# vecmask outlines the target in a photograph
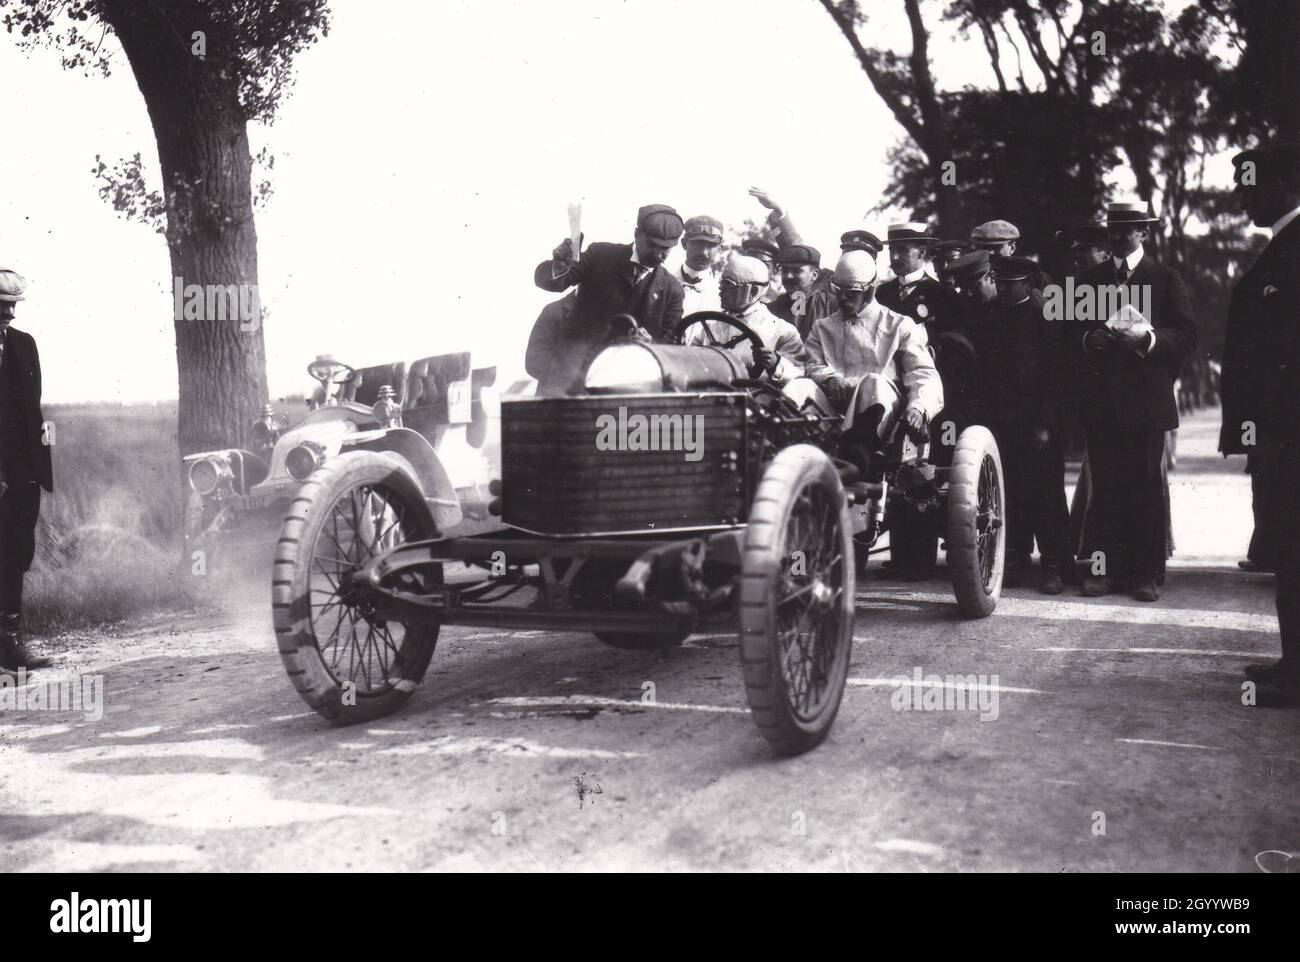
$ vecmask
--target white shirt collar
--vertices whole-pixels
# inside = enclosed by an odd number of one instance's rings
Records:
[[[1127,265],[1129,273],[1133,271],[1141,260],[1144,253],[1143,245],[1139,243],[1136,249],[1131,253],[1122,259]],[[1112,261],[1117,268],[1121,262],[1121,258],[1113,257]]]
[[[1271,231],[1272,237],[1275,237],[1293,221],[1300,215],[1300,205],[1286,214],[1272,225]]]
[[[914,285],[920,281],[925,275],[925,269],[924,266],[915,271],[905,275],[901,275],[898,279],[901,287],[909,287]]]
[[[631,263],[643,268],[644,266],[639,259],[635,244],[633,244],[630,259]]]

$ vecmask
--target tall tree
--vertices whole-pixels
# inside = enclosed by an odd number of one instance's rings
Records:
[[[245,284],[255,293],[258,276],[248,124],[271,121],[292,80],[292,62],[297,54],[329,31],[325,0],[0,0],[4,26],[22,47],[47,46],[60,50],[64,67],[108,74],[111,64],[103,41],[112,34],[120,43],[146,105],[155,136],[163,188],[162,198],[148,198],[137,162],[118,186],[117,207],[138,214],[160,209],[165,215],[171,277],[202,288]],[[259,316],[250,324],[236,318],[175,320],[179,399],[178,435],[182,453],[240,443],[267,396],[264,343]]]
[[[921,14],[920,0],[903,0],[911,37],[911,48],[906,56],[866,45],[860,37],[869,20],[858,0],[819,0],[849,44],[859,64],[878,94],[921,153],[933,190],[935,212],[941,228],[948,231],[956,231],[960,215],[956,194],[944,180],[945,164],[954,160],[946,113],[941,106],[930,65],[928,29]]]

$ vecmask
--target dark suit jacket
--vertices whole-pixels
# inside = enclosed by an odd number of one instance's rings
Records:
[[[977,369],[976,380],[982,424],[1059,428],[1065,366],[1064,323],[1060,320],[1048,320],[1032,299],[1010,306],[996,302],[983,311],[974,312],[967,330],[974,344]]]
[[[51,455],[50,447],[42,442],[44,420],[40,405],[42,388],[40,363],[35,340],[30,334],[9,327],[5,336],[5,348],[2,362],[5,368],[17,376],[22,407],[22,424],[23,442],[39,483],[49,492],[53,492]],[[0,479],[5,479],[3,461],[0,457]]]
[[[525,371],[540,382],[547,379],[555,356],[563,347],[561,340],[562,328],[570,316],[577,297],[577,291],[571,291],[563,297],[546,305],[539,314],[530,333],[525,356]]]
[[[661,265],[637,286],[633,284],[632,246],[597,242],[582,252],[579,262],[559,277],[554,277],[552,260],[543,261],[536,268],[534,278],[537,288],[560,293],[577,283],[579,293],[569,316],[559,327],[559,346],[545,378],[539,378],[539,393],[562,393],[580,386],[579,381],[588,361],[608,339],[611,319],[620,312],[630,314],[658,341],[666,340],[682,316],[683,292],[680,283]]]
[[[1219,447],[1221,452],[1254,454],[1283,445],[1300,447],[1300,296],[1300,218],[1295,219],[1278,234],[1233,289],[1229,310],[1221,387],[1223,419]],[[1255,446],[1244,445],[1245,421],[1255,422]]]
[[[814,284],[813,288],[798,298],[788,292],[783,292],[766,306],[771,313],[795,326],[801,338],[807,338],[815,321],[821,318],[830,316],[838,310],[838,305],[834,297],[828,290],[820,289]]]
[[[901,286],[897,277],[878,285],[875,298],[880,304],[892,310],[906,315],[926,327],[929,339],[933,342],[938,335],[956,327],[959,308],[957,295],[949,288],[929,276],[923,276],[912,288],[907,298],[901,297]]]
[[[1197,330],[1188,293],[1179,273],[1155,261],[1147,251],[1126,283],[1131,288],[1150,290],[1147,317],[1157,332],[1154,348],[1145,358],[1130,350],[1099,352],[1085,350],[1082,342],[1087,331],[1105,326],[1107,317],[1066,324],[1069,348],[1083,359],[1080,390],[1083,421],[1088,424],[1115,420],[1124,427],[1167,432],[1180,424],[1173,389],[1183,358],[1196,348]],[[1119,286],[1113,258],[1107,260],[1083,273],[1076,281],[1076,290],[1079,285]],[[1140,302],[1136,290],[1130,301],[1136,307]]]

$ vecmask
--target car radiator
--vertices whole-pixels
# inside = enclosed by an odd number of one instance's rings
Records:
[[[748,514],[746,467],[747,411],[744,393],[712,393],[708,394],[616,395],[518,399],[502,403],[502,516],[506,524],[538,535],[568,536],[657,533],[734,525],[745,521]]]

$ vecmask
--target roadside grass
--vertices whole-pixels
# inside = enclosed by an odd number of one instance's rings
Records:
[[[180,579],[179,566],[182,507],[175,404],[127,405],[100,404],[45,405],[45,416],[56,425],[53,448],[55,494],[43,493],[36,558],[27,579],[25,607],[29,629],[43,635],[111,623],[163,607],[193,607]]]

